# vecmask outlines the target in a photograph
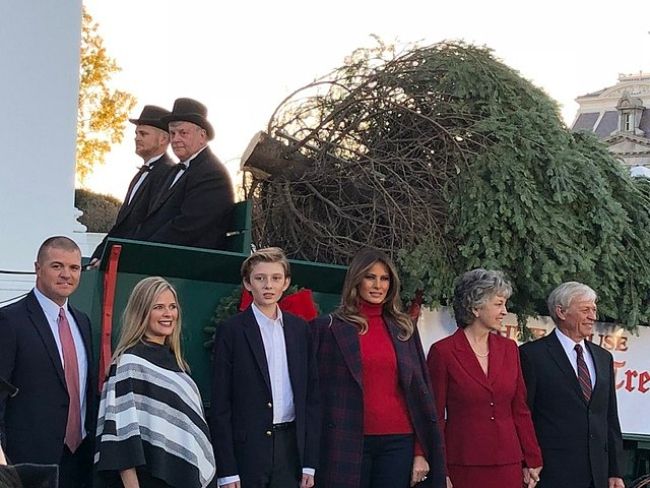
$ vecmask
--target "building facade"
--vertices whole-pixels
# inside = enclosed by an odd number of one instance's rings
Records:
[[[609,148],[611,152],[620,158],[625,165],[632,167],[642,166],[650,169],[650,73],[640,73],[631,75],[619,75],[618,81],[616,85],[578,97],[576,101],[580,107],[572,126],[572,130],[587,130],[595,133]]]

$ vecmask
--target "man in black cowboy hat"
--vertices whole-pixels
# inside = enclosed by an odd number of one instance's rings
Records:
[[[141,240],[213,249],[219,249],[223,247],[234,201],[233,187],[228,173],[225,167],[210,150],[208,143],[214,136],[214,130],[207,118],[207,108],[196,100],[186,98],[179,98],[174,103],[172,113],[162,119],[168,124],[172,148],[180,163],[170,173],[162,188],[161,192],[132,238]]]
[[[138,119],[128,119],[131,123],[135,124],[135,153],[143,159],[143,164],[130,182],[124,201],[118,212],[115,223],[104,239],[95,250],[91,259],[91,266],[98,267],[108,237],[125,238],[131,238],[133,233],[146,216],[162,187],[170,170],[175,165],[166,152],[170,142],[167,124],[161,119],[171,113],[167,110],[153,105],[145,105]]]

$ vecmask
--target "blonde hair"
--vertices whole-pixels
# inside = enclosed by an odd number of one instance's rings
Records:
[[[241,266],[241,277],[245,282],[250,283],[250,277],[253,267],[260,263],[279,263],[282,265],[286,279],[291,276],[290,269],[290,265],[283,250],[278,247],[269,247],[267,248],[259,249],[245,259]]]
[[[359,309],[359,295],[358,288],[363,279],[373,265],[380,263],[386,266],[390,279],[390,285],[383,306],[383,314],[392,320],[400,330],[399,339],[406,342],[414,333],[414,325],[410,317],[405,313],[401,311],[401,302],[399,294],[400,288],[400,281],[395,267],[392,261],[384,252],[370,248],[360,250],[354,257],[348,268],[343,286],[340,305],[333,314],[339,318],[356,326],[359,330],[359,334],[365,334],[368,330],[368,322]]]
[[[122,317],[122,326],[118,343],[113,354],[112,362],[116,362],[126,351],[141,341],[145,336],[151,312],[158,297],[165,291],[170,291],[173,295],[178,307],[178,317],[176,325],[171,335],[165,338],[165,343],[170,349],[174,355],[178,366],[184,371],[188,371],[189,367],[183,357],[181,347],[181,327],[182,321],[181,310],[176,291],[168,281],[161,277],[148,277],[137,283],[130,296]]]

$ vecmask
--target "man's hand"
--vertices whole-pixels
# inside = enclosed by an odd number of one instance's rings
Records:
[[[414,458],[412,468],[412,474],[410,486],[412,487],[426,479],[428,473],[430,469],[428,463],[424,457],[417,454]]]
[[[314,485],[314,476],[307,474],[303,473],[301,481],[300,488],[312,488]]]
[[[98,269],[101,263],[100,259],[96,258],[93,258],[86,267],[86,269]]]
[[[610,477],[608,480],[608,488],[625,488],[625,486],[622,478],[614,477]]]
[[[221,486],[220,488],[241,488],[241,484],[240,481],[234,481],[236,482],[229,483]]]

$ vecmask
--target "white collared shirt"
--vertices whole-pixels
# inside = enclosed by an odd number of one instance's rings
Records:
[[[282,312],[277,307],[277,316],[276,320],[268,318],[253,302],[252,309],[261,333],[270,377],[273,408],[273,424],[295,421],[295,410],[293,398],[293,392],[289,374]]]
[[[141,173],[140,177],[132,189],[128,196],[127,205],[130,204],[134,196],[148,175],[151,170]],[[154,162],[158,160],[162,157],[164,153],[161,154],[152,158],[145,162],[143,166],[150,167]]]
[[[207,144],[204,146],[198,151],[192,155],[186,160],[183,161],[179,161],[179,164],[184,164],[187,168],[183,171],[177,171],[176,175],[169,188],[172,188],[174,185],[183,174],[188,170],[191,163],[193,159],[195,159],[197,155],[201,153],[207,146]]]
[[[79,376],[80,398],[81,426],[82,428],[82,440],[86,435],[85,425],[86,413],[86,397],[88,366],[88,362],[84,342],[78,326],[74,318],[68,308],[68,301],[61,307],[47,297],[36,287],[33,288],[34,294],[42,309],[47,320],[55,341],[59,354],[61,365],[65,368],[62,348],[58,325],[59,309],[63,308],[67,319],[69,323],[75,347],[77,358]]]
[[[557,327],[555,329],[556,335],[576,374],[578,377],[577,356],[575,349],[576,344],[580,344],[583,350],[583,354],[590,376],[591,383],[593,388],[595,387],[596,377],[596,372],[594,363],[589,350],[586,346],[584,339],[577,343],[566,335]]]

